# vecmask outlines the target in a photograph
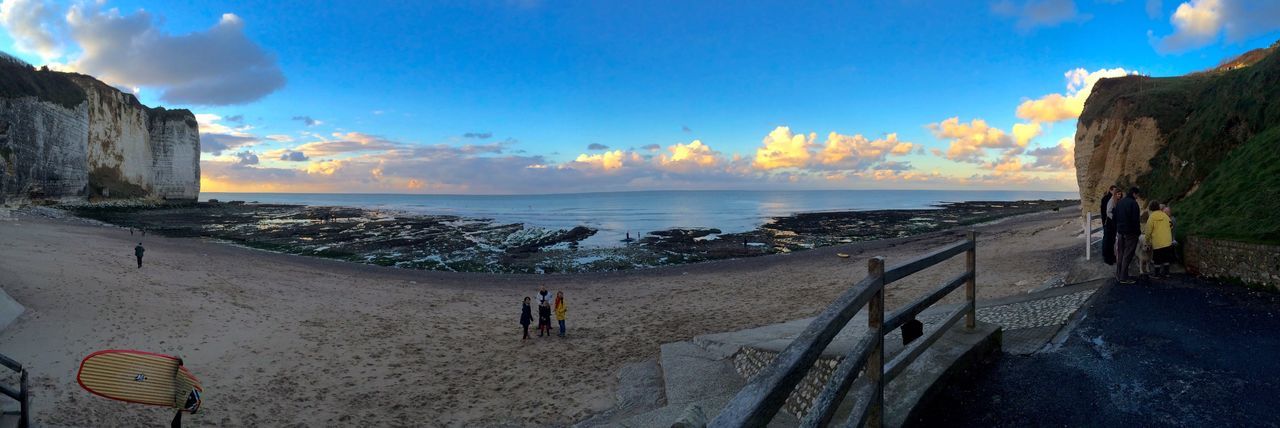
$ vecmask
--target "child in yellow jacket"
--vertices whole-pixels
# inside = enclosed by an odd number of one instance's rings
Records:
[[[1156,266],[1156,276],[1167,276],[1169,272],[1169,265],[1176,260],[1173,244],[1172,225],[1170,217],[1161,209],[1161,205],[1155,200],[1149,203],[1149,216],[1141,231],[1148,236],[1153,253],[1153,261]]]
[[[567,305],[564,300],[563,291],[557,291],[554,302],[554,313],[559,325],[559,337],[566,337],[566,331],[565,322],[567,310]]]

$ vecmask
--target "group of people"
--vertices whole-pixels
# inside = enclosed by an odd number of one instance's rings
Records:
[[[1174,247],[1173,228],[1174,224],[1170,206],[1153,200],[1148,202],[1146,213],[1137,200],[1143,196],[1139,188],[1131,187],[1126,194],[1117,186],[1112,185],[1102,199],[1101,208],[1104,235],[1102,243],[1105,263],[1116,265],[1115,275],[1118,282],[1124,284],[1131,284],[1136,282],[1129,274],[1131,264],[1140,247],[1151,251],[1150,260],[1153,265],[1151,277],[1160,277],[1169,275],[1170,265],[1175,262],[1177,257]],[[1146,273],[1145,267],[1140,266],[1140,271]],[[1139,257],[1144,261],[1148,257]]]
[[[551,317],[553,312],[558,323],[559,329],[557,336],[566,338],[566,325],[567,305],[562,291],[557,291],[553,299],[544,286],[539,289],[537,296],[538,314],[538,337],[551,337]],[[523,329],[523,340],[530,339],[529,328],[533,318],[530,297],[524,297],[520,319],[520,323]]]

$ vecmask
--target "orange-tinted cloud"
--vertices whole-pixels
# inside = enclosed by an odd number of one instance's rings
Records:
[[[1103,78],[1125,76],[1133,73],[1122,68],[1102,69],[1090,72],[1082,68],[1077,68],[1064,73],[1067,80],[1067,92],[1063,94],[1048,94],[1038,99],[1024,101],[1016,108],[1016,117],[1033,122],[1053,122],[1076,119],[1082,111],[1084,103],[1090,94],[1096,82]]]

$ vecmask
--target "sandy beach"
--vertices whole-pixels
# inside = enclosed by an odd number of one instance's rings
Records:
[[[0,225],[0,288],[27,307],[27,313],[0,335],[0,351],[31,369],[37,420],[41,426],[152,426],[168,423],[171,410],[116,402],[91,395],[76,385],[75,374],[80,358],[99,349],[138,349],[181,356],[205,387],[203,411],[184,420],[191,426],[417,426],[568,425],[612,406],[617,370],[625,364],[655,357],[662,343],[811,316],[865,273],[867,257],[885,255],[891,265],[960,238],[955,230],[907,238],[866,242],[785,254],[620,272],[554,275],[504,275],[406,270],[266,252],[195,239],[131,236],[127,230],[76,220],[21,215]],[[1062,273],[1082,249],[1077,210],[1018,216],[980,227],[978,258],[979,300],[1023,293]],[[564,291],[569,305],[569,337],[521,341],[518,320],[521,298],[533,295],[539,286]],[[891,286],[887,295],[891,309],[919,295],[962,269],[962,257]],[[147,248],[143,269],[135,268],[132,247],[141,239]]]

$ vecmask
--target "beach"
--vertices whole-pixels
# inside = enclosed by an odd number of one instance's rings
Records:
[[[661,343],[687,340],[696,335],[735,330],[812,316],[864,274],[869,256],[886,256],[890,266],[961,238],[962,228],[909,237],[850,243],[790,253],[616,272],[544,275],[462,273],[401,269],[264,251],[192,238],[132,235],[125,229],[72,218],[50,218],[19,212],[14,220],[0,222],[0,286],[28,311],[0,336],[0,353],[24,363],[31,372],[37,423],[43,426],[134,426],[163,424],[172,416],[171,410],[117,402],[91,395],[76,385],[75,373],[81,358],[100,349],[136,349],[181,356],[204,385],[204,407],[183,421],[192,426],[326,426],[346,424],[389,426],[569,425],[612,406],[618,368],[655,357]],[[1069,263],[1081,254],[1081,221],[1075,209],[1022,215],[978,226],[978,299],[988,299],[1023,293],[1065,272]],[[566,293],[569,336],[520,341],[520,300],[541,287]],[[963,258],[956,258],[892,285],[885,294],[891,309],[919,296],[963,269]],[[141,240],[147,248],[143,268],[135,267],[132,248]]]

